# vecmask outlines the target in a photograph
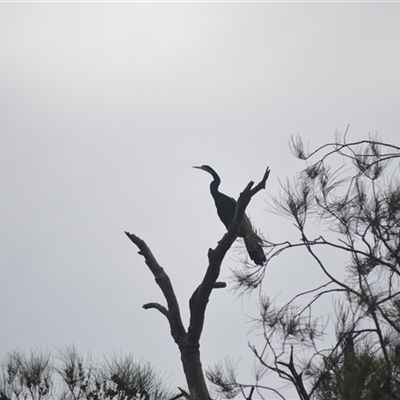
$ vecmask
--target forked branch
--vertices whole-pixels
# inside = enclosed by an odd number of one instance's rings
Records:
[[[170,325],[172,335],[176,343],[180,343],[186,333],[182,321],[178,302],[171,282],[168,275],[158,263],[147,244],[137,236],[128,232],[124,232],[129,238],[139,249],[138,253],[144,257],[145,261],[155,278],[157,285],[159,286],[163,293],[168,305],[168,309],[156,303],[150,303],[143,306],[145,309],[152,308],[156,308],[167,317]]]
[[[245,214],[245,210],[252,197],[265,187],[270,171],[268,167],[262,180],[252,189],[254,183],[250,182],[240,195],[236,205],[235,216],[228,230],[215,249],[210,249],[208,253],[209,264],[202,282],[193,293],[190,300],[190,321],[187,333],[182,322],[178,303],[170,280],[166,272],[158,263],[147,244],[133,233],[125,232],[128,237],[139,249],[139,254],[143,256],[147,265],[154,276],[157,284],[162,291],[167,302],[167,307],[157,303],[148,303],[142,306],[146,309],[156,309],[166,316],[169,322],[172,335],[180,350],[182,363],[189,389],[191,398],[196,399],[211,400],[205,381],[200,359],[199,342],[203,327],[206,307],[212,290],[216,288],[226,287],[223,282],[217,282],[222,261],[227,252],[237,237]],[[182,390],[181,394],[186,396]]]

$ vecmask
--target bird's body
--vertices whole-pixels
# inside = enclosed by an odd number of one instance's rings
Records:
[[[208,165],[205,165],[198,167],[193,168],[201,169],[211,174],[214,179],[210,185],[210,191],[216,205],[218,216],[226,227],[228,230],[231,223],[234,218],[236,206],[236,201],[232,198],[220,192],[219,187],[221,181],[217,173]],[[254,231],[247,215],[244,215],[243,221],[239,232],[238,236],[243,238],[250,257],[257,265],[261,265],[267,260],[261,246],[262,240]]]

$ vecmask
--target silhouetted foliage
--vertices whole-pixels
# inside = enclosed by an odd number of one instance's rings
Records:
[[[292,267],[313,263],[318,274],[325,277],[325,282],[296,295],[283,306],[279,306],[266,295],[260,295],[260,316],[254,320],[254,329],[261,329],[266,343],[262,348],[250,346],[259,364],[259,373],[254,384],[260,398],[271,390],[284,398],[279,389],[261,386],[266,373],[276,373],[283,381],[294,386],[300,399],[386,400],[400,398],[400,188],[399,175],[400,147],[382,142],[374,137],[356,142],[349,142],[337,135],[335,142],[325,145],[310,153],[306,152],[301,138],[292,139],[291,146],[294,156],[309,163],[292,183],[288,181],[282,185],[283,193],[272,200],[271,211],[291,219],[301,238],[298,242],[288,241],[277,243],[266,241],[267,264],[263,266],[236,271],[236,289],[243,293],[258,287],[265,277],[267,267],[274,261],[277,268],[280,255],[289,251],[306,251],[296,254],[297,263]],[[218,366],[207,373],[223,398],[233,398],[240,388],[249,387],[238,382],[232,369],[224,371]],[[326,299],[336,305],[329,314],[319,315],[315,313],[315,306]]]
[[[165,385],[160,377],[148,363],[136,363],[132,356],[113,357],[101,364],[94,364],[90,357],[84,360],[74,347],[59,351],[58,362],[52,364],[50,355],[43,355],[33,352],[29,358],[22,353],[17,351],[10,353],[2,363],[0,381],[0,400],[43,400],[48,399],[71,400],[164,400],[172,398],[172,393]]]
[[[28,358],[23,353],[17,352],[13,352],[8,355],[2,365],[0,380],[0,400],[23,399],[27,399],[38,400],[51,398],[51,393],[53,388],[52,379],[52,370],[50,360],[50,355],[43,355],[34,353]]]

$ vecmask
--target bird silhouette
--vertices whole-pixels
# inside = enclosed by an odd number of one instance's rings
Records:
[[[218,215],[220,219],[226,227],[228,229],[231,223],[234,218],[236,206],[236,200],[220,192],[219,187],[221,180],[216,171],[206,164],[201,166],[195,166],[192,168],[200,169],[211,174],[214,178],[210,185],[210,191],[216,206]],[[247,251],[252,261],[258,265],[264,265],[266,258],[262,248],[262,240],[255,232],[247,215],[245,213],[238,236],[243,238],[244,240]]]

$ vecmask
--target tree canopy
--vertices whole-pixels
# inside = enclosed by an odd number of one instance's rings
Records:
[[[351,143],[338,135],[335,141],[324,145],[308,153],[300,137],[292,138],[291,147],[295,156],[308,164],[293,182],[282,183],[282,194],[272,197],[271,211],[290,218],[300,235],[300,240],[276,243],[271,240],[264,242],[268,260],[264,266],[241,269],[235,272],[236,288],[242,292],[253,291],[266,279],[268,264],[277,263],[284,252],[295,251],[298,262],[293,268],[312,263],[316,272],[324,276],[324,283],[297,294],[285,304],[278,306],[267,294],[260,291],[260,316],[254,319],[255,328],[262,331],[265,340],[263,348],[250,345],[262,371],[253,385],[261,398],[270,390],[284,398],[276,388],[262,386],[262,377],[271,372],[293,385],[302,400],[309,399],[400,399],[400,190],[399,173],[400,147],[383,142],[375,137]],[[225,398],[231,398],[248,385],[238,383],[233,367],[222,368],[220,364],[208,372],[208,376]],[[334,304],[334,309],[322,316],[316,313],[317,304],[327,300]]]
[[[15,351],[9,354],[2,363],[0,371],[0,400],[45,400],[49,399],[66,400],[166,400],[172,398],[172,392],[164,382],[162,378],[149,363],[135,362],[132,355],[114,356],[101,363],[96,362],[89,357],[85,360],[74,347],[69,347],[63,350],[59,350],[56,357],[38,352],[32,352],[28,357],[22,351]]]

